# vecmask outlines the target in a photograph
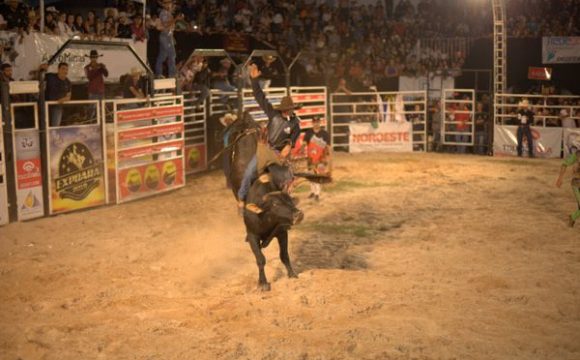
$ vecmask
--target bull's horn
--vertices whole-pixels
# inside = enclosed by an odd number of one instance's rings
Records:
[[[276,195],[280,195],[284,193],[281,191],[273,191],[268,193],[264,195],[263,196],[263,200],[265,201],[270,197]]]

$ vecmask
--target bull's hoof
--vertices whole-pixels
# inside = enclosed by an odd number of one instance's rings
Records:
[[[266,291],[270,291],[271,290],[271,286],[270,283],[259,283],[258,285],[258,289],[264,292]]]
[[[294,271],[290,271],[289,273],[288,271],[288,278],[298,278],[298,276]]]

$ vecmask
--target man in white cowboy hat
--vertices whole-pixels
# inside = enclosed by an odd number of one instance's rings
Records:
[[[256,154],[249,164],[245,172],[238,194],[239,206],[243,207],[248,192],[253,181],[270,165],[277,162],[281,163],[289,159],[291,152],[300,134],[300,119],[292,112],[298,108],[294,103],[291,96],[286,96],[282,98],[280,105],[273,107],[264,94],[260,87],[258,79],[261,73],[255,63],[250,66],[250,75],[252,82],[252,87],[255,99],[258,104],[268,117],[266,143],[258,142]]]
[[[530,158],[534,157],[533,147],[534,148],[533,140],[531,130],[531,125],[533,125],[534,119],[534,114],[529,108],[529,102],[527,99],[523,99],[518,105],[517,117],[518,121],[517,138],[517,153],[520,158],[522,154],[523,137],[525,136],[527,140],[529,156]]]
[[[569,114],[567,109],[561,109],[560,111],[560,115],[561,123],[563,128],[575,128],[577,127],[576,120],[569,116],[571,114]]]
[[[578,206],[577,210],[572,213],[569,218],[569,226],[573,227],[575,223],[580,217],[580,136],[569,137],[565,144],[569,147],[570,154],[563,162],[561,168],[556,184],[557,187],[561,187],[567,167],[574,166],[573,174],[571,184]],[[570,135],[576,135],[575,133]]]

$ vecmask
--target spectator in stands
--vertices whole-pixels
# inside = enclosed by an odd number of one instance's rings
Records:
[[[88,98],[91,100],[103,100],[105,96],[105,77],[108,77],[109,73],[107,68],[105,64],[98,62],[98,58],[102,56],[98,54],[98,50],[91,50],[89,55],[90,63],[84,67],[85,75],[88,80]]]
[[[155,71],[157,76],[161,76],[163,73],[163,63],[167,60],[168,74],[169,77],[174,77],[176,74],[176,66],[175,61],[176,57],[175,46],[175,41],[173,35],[175,20],[172,14],[173,8],[172,0],[163,0],[163,9],[160,13],[159,18],[160,21],[158,30],[160,31],[159,38],[159,53],[157,58]]]
[[[74,33],[85,34],[86,32],[86,30],[84,24],[84,20],[82,16],[83,15],[76,15],[74,24],[73,25],[72,29]]]
[[[89,11],[86,19],[83,25],[84,29],[84,33],[89,34],[96,34],[97,29],[96,28],[97,19],[96,21],[95,11]]]
[[[68,77],[68,64],[62,61],[58,66],[58,73],[47,73],[45,77],[46,81],[46,90],[45,97],[47,101],[56,101],[60,104],[49,106],[49,110],[50,126],[61,126],[63,111],[62,103],[71,100],[71,93],[72,85]],[[48,64],[41,65],[41,70],[47,71]]]
[[[8,0],[3,10],[2,15],[6,23],[6,28],[9,30],[17,30],[21,31],[27,29],[28,25],[28,11],[25,5],[21,4],[21,0]]]
[[[58,35],[58,26],[56,17],[58,14],[57,10],[52,6],[46,9],[45,20],[45,33],[50,34]]]
[[[119,23],[117,27],[117,34],[119,38],[123,38],[128,39],[132,38],[133,33],[132,31],[132,27],[127,17],[126,13],[122,12],[120,13],[119,14]]]
[[[531,126],[534,122],[534,114],[529,108],[529,102],[527,99],[523,99],[518,105],[517,117],[518,121],[517,138],[517,152],[519,157],[523,156],[522,155],[523,137],[525,136],[527,140],[529,156],[530,158],[534,158],[533,146],[533,138],[531,132]]]
[[[147,38],[144,25],[143,23],[143,19],[141,15],[136,15],[133,20],[133,22],[131,26],[132,37],[134,41],[145,41]]]
[[[124,78],[123,87],[123,98],[137,98],[141,99],[146,97],[146,82],[142,75],[142,71],[137,67],[133,67],[130,74]]]

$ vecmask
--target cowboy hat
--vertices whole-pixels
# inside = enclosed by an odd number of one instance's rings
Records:
[[[92,58],[97,58],[103,56],[102,54],[98,54],[98,51],[94,49],[92,50],[91,50],[89,55],[84,55],[89,57]]]
[[[220,123],[225,127],[226,127],[237,120],[237,114],[227,113],[225,115],[219,118]],[[229,124],[228,122],[229,120]]]
[[[530,100],[525,99],[521,100],[518,104],[519,107],[525,107],[529,106],[529,101]]]
[[[228,58],[224,58],[220,60],[220,63],[223,64],[227,63],[232,64],[232,61]]]
[[[58,10],[53,6],[51,6],[45,9],[47,10],[44,10],[48,13],[58,13]]]
[[[299,109],[301,106],[294,104],[293,100],[291,96],[286,96],[281,99],[281,103],[273,108],[276,110],[283,111],[287,111]]]
[[[561,109],[560,112],[560,116],[564,117],[568,116],[568,111],[565,109]]]
[[[142,74],[142,70],[138,67],[132,67],[130,72],[132,76],[137,74],[141,75]]]

